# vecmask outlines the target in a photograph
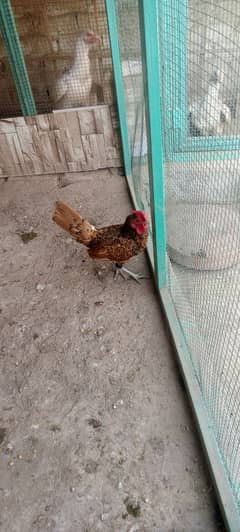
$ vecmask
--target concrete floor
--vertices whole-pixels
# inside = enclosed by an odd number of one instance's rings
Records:
[[[61,198],[69,202],[93,222],[100,225],[122,221],[130,209],[125,180],[115,172],[106,171],[74,175],[60,184],[57,177],[34,177],[0,182],[1,281],[0,418],[1,471],[0,476],[0,527],[2,532],[98,532],[211,532],[223,529],[184,390],[180,379],[152,280],[144,280],[140,286],[133,281],[114,280],[110,266],[93,264],[83,248],[51,222],[54,200]],[[148,269],[143,255],[132,261],[132,269]],[[34,240],[22,242],[29,230],[36,233]]]

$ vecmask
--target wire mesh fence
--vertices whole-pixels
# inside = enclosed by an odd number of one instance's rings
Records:
[[[104,0],[11,0],[12,7],[28,73],[38,113],[50,112],[54,109],[63,109],[102,104],[112,105],[115,101],[114,87],[111,56]],[[21,115],[21,110],[8,62],[7,53],[1,38],[0,45],[0,66],[1,70],[0,105],[0,118]]]
[[[240,514],[240,445],[239,436],[240,414],[240,358],[240,264],[239,243],[240,229],[239,116],[240,6],[236,0],[169,0],[159,3],[159,33],[161,54],[160,61],[162,88],[161,96],[164,133],[168,256],[168,286],[189,351],[189,363],[192,367],[209,416],[209,424],[213,428],[221,457]],[[118,17],[118,26],[133,165],[132,179],[138,205],[149,206],[149,182],[142,72],[142,61],[139,31],[138,2],[133,0],[119,0],[115,2]]]
[[[132,185],[137,202],[139,207],[147,211],[150,219],[150,204],[149,181],[148,161],[146,131],[145,109],[143,79],[140,28],[138,9],[138,0],[120,0],[116,2],[116,7],[121,58],[122,75],[124,80],[126,107],[131,149],[132,163]]]
[[[239,379],[240,315],[239,296],[240,274],[239,259],[240,216],[239,205],[240,196],[239,179],[239,63],[240,58],[239,3],[234,1],[212,1],[182,0],[177,2],[170,2],[170,9],[160,21],[163,33],[162,42],[166,55],[168,45],[173,52],[179,45],[179,51],[171,56],[170,75],[165,81],[165,91],[163,113],[166,118],[165,106],[170,102],[181,102],[184,107],[181,111],[178,125],[173,121],[172,142],[165,168],[167,193],[167,221],[169,268],[169,287],[188,346],[191,359],[215,433],[219,448],[236,501],[240,510],[240,459],[239,436],[240,410]],[[182,29],[183,33],[179,41],[176,29],[178,20],[183,21]],[[165,135],[169,136],[167,119],[165,121]],[[172,34],[173,41],[169,42],[168,32]],[[165,95],[170,91],[170,98]]]
[[[0,62],[0,74],[1,78],[0,91],[0,118],[5,118],[11,116],[18,116],[22,114],[17,92],[10,66],[8,58],[6,55],[6,51],[3,45],[2,38],[0,44],[1,55]]]
[[[187,57],[188,65],[188,99],[190,126],[190,135],[201,136],[214,136],[239,134],[239,127],[238,123],[239,111],[239,59],[239,4],[235,0],[222,2],[210,1],[201,3],[193,0],[188,3]]]

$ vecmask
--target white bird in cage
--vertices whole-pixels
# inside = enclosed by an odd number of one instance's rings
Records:
[[[230,109],[223,101],[219,94],[224,77],[222,72],[215,69],[210,79],[208,90],[206,94],[198,102],[193,102],[189,107],[189,112],[188,116],[191,136],[219,136],[223,134],[226,124],[231,121],[231,113]]]
[[[76,44],[74,61],[72,66],[68,71],[64,73],[62,77],[58,79],[53,90],[50,92],[55,105],[58,108],[69,108],[79,106],[90,105],[90,94],[92,86],[91,64],[90,63],[89,53],[91,46],[98,42],[100,45],[100,37],[93,32],[89,31],[80,34]]]

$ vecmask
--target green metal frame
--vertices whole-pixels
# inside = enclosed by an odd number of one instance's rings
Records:
[[[23,115],[33,115],[37,114],[35,103],[30,84],[27,71],[15,22],[10,0],[0,0],[0,26],[5,46],[8,53],[8,57],[12,73],[15,83]]]
[[[142,45],[149,56],[144,67],[148,82],[144,87],[145,99],[153,104],[147,108],[147,127],[150,135],[153,136],[159,133],[159,143],[150,154],[148,159],[149,167],[149,175],[151,186],[152,224],[153,230],[150,235],[154,240],[154,263],[158,286],[166,286],[167,280],[166,230],[165,221],[165,203],[164,188],[163,167],[162,132],[161,110],[160,99],[156,94],[155,100],[147,97],[149,92],[154,93],[154,85],[152,82],[158,71],[158,62],[159,52],[157,44],[158,42],[158,30],[152,35],[151,40],[147,45],[144,38]],[[125,94],[121,65],[120,52],[118,40],[116,7],[115,0],[105,0],[107,13],[115,80],[121,133],[125,172],[132,197],[138,208],[142,208],[140,198],[136,197],[137,192],[134,186],[134,181],[132,178],[132,161],[127,120]],[[140,12],[140,16],[143,23],[143,29],[142,34],[145,35],[144,26],[145,25],[144,18]],[[150,67],[150,58],[154,58],[153,59]],[[148,33],[146,36],[149,39]]]
[[[160,55],[159,42],[160,44],[158,22],[158,0],[153,0],[150,2],[139,1],[139,16],[142,56],[144,93],[146,108],[146,124],[148,144],[148,160],[150,187],[151,206],[152,214],[152,233],[154,254],[155,274],[157,279],[157,283],[159,288],[166,286],[167,280],[166,228],[165,199],[163,155],[163,138],[160,91],[156,88],[161,86],[160,79],[159,59]]]
[[[117,100],[121,134],[125,173],[127,177],[131,175],[131,153],[127,122],[125,97],[124,84],[122,74],[118,37],[116,12],[114,0],[105,0],[107,15],[108,13],[108,24],[110,39],[112,54],[113,67]]]
[[[187,92],[186,77],[186,58],[185,51],[187,28],[186,30],[187,12],[187,0],[181,1],[181,8],[178,0],[163,0],[163,2],[159,2],[159,16],[164,30],[161,36],[161,54],[160,58],[161,64],[162,80],[163,92],[166,110],[164,118],[165,124],[165,149],[168,155],[172,158],[172,154],[184,143],[187,133],[186,114],[186,96]]]
[[[170,292],[166,285],[167,276],[166,257],[165,213],[164,204],[163,144],[163,134],[161,118],[161,102],[160,95],[166,87],[161,87],[160,78],[159,41],[159,30],[158,26],[159,14],[158,10],[166,7],[171,0],[138,0],[141,31],[144,84],[144,89],[146,101],[146,117],[149,164],[149,171],[151,183],[151,196],[154,226],[154,256],[150,253],[150,259],[153,269],[155,260],[155,271],[160,295],[176,348],[180,368],[182,372],[195,416],[203,447],[205,451],[227,529],[233,532],[240,532],[240,512],[235,500],[228,475],[217,443],[216,438],[194,370],[186,341],[178,319]],[[115,0],[106,0],[108,18],[114,66],[114,70],[117,74],[116,83],[120,122],[125,126],[121,128],[123,148],[125,152],[124,161],[126,158],[126,143],[127,120],[119,48],[116,42],[118,38],[117,29],[117,20],[115,8]],[[126,171],[131,194],[135,207],[139,207],[131,177]],[[175,137],[169,138],[168,150],[174,147],[173,141]],[[163,80],[173,73],[165,71]],[[169,50],[168,67],[170,64],[171,55]],[[174,98],[180,97],[177,90]],[[127,159],[131,166],[131,155]],[[164,50],[161,49],[161,57]],[[120,81],[120,91],[118,86]]]
[[[162,64],[164,94],[166,109],[168,110],[165,122],[166,128],[166,150],[168,160],[181,162],[186,160],[186,154],[189,162],[195,161],[199,161],[199,154],[201,151],[201,160],[215,160],[234,159],[239,158],[240,142],[240,137],[205,137],[193,138],[188,135],[187,82],[187,59],[186,48],[188,27],[187,23],[188,17],[188,0],[165,0],[159,3],[160,15],[162,19],[164,27],[164,39],[162,39],[162,57],[164,57],[164,69]],[[174,64],[171,58],[174,57]]]

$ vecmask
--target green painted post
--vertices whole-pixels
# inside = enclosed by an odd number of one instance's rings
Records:
[[[127,120],[124,85],[122,75],[121,63],[119,45],[118,39],[117,18],[115,4],[115,0],[105,0],[110,38],[112,54],[113,66],[115,82],[116,92],[121,134],[123,153],[125,172],[126,176],[131,176],[131,154]]]
[[[0,27],[6,49],[7,49],[9,62],[16,87],[23,115],[33,115],[37,114],[35,103],[32,92],[24,59],[18,34],[11,5],[10,0],[0,0]]]
[[[158,27],[158,0],[139,0],[139,13],[142,55],[143,69],[144,92],[146,108],[146,119],[148,146],[148,157],[151,198],[155,270],[159,288],[166,286],[167,282],[166,228],[165,207],[164,177],[163,154],[163,136],[161,106],[160,61],[160,52],[159,45],[160,41]]]

